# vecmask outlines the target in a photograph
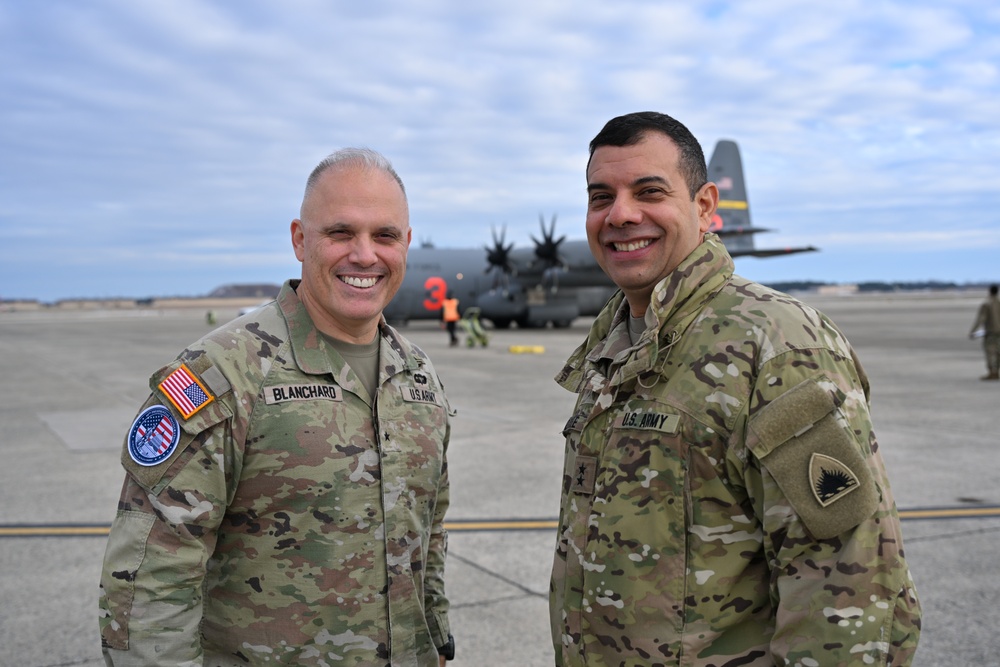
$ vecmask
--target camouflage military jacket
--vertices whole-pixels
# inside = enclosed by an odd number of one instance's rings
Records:
[[[1000,300],[996,297],[991,297],[980,305],[976,318],[970,331],[970,334],[982,327],[986,336],[996,336],[1000,335]]]
[[[284,286],[275,302],[212,332],[151,378],[152,394],[128,435],[122,459],[127,475],[107,547],[102,577],[101,630],[107,662],[119,665],[351,665],[434,666],[450,632],[442,578],[447,538],[442,523],[449,501],[446,456],[450,432],[448,406],[440,381],[426,356],[383,322],[381,327],[379,391],[372,401],[356,376],[325,343],[294,292],[295,280]]]
[[[905,665],[911,660],[919,633],[919,606],[903,554],[899,520],[869,418],[867,380],[846,339],[825,316],[788,296],[733,275],[733,262],[716,235],[712,235],[654,289],[643,336],[632,346],[627,333],[628,306],[620,292],[596,320],[587,340],[571,357],[556,381],[579,395],[574,413],[565,428],[566,452],[559,529],[549,600],[557,665],[744,665]]]

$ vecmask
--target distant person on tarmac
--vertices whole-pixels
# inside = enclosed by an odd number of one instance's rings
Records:
[[[442,304],[442,319],[448,332],[450,339],[450,346],[457,346],[459,342],[456,333],[456,326],[460,318],[459,309],[459,300],[455,298],[453,292],[449,291],[445,299]]]
[[[427,356],[386,323],[382,313],[403,281],[411,232],[404,184],[384,156],[367,149],[344,149],[323,159],[308,178],[299,217],[290,224],[292,246],[301,266],[301,279],[285,281],[277,298],[205,336],[152,376],[150,395],[125,438],[122,456],[125,480],[107,544],[101,581],[100,630],[106,664],[115,666],[186,665],[397,665],[439,667],[454,656],[443,579],[447,538],[443,523],[450,496],[446,454],[450,439],[449,406],[439,379]]]
[[[983,345],[988,373],[980,379],[986,381],[1000,380],[1000,299],[998,299],[998,285],[994,284],[989,287],[989,298],[981,304],[969,334],[969,338],[974,338],[978,329],[983,331]]]
[[[734,262],[718,235],[709,232],[719,199],[718,186],[709,180],[703,150],[687,128],[664,113],[642,112],[611,119],[590,143],[586,232],[594,258],[620,289],[595,320],[587,338],[571,356],[556,381],[577,395],[575,409],[564,427],[565,459],[556,550],[550,588],[550,616],[556,666],[610,665],[850,666],[911,664],[920,632],[920,608],[904,555],[899,518],[871,421],[868,380],[847,339],[828,318],[800,301],[734,274]]]

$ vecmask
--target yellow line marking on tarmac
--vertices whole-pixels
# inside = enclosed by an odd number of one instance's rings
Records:
[[[921,519],[944,518],[964,518],[995,517],[1000,516],[1000,507],[992,507],[950,508],[899,510],[901,519]]]
[[[509,352],[513,354],[544,354],[545,350],[544,346],[538,345],[511,345],[508,349]]]
[[[67,536],[100,535],[108,535],[111,526],[68,526],[50,525],[48,526],[0,526],[0,537]]]
[[[445,522],[445,529],[455,532],[468,531],[503,530],[520,530],[553,529],[557,528],[558,522],[552,519],[544,519],[540,520],[493,520]]]
[[[0,525],[0,537],[57,537],[106,536],[110,530],[110,525],[49,525],[20,526],[16,525]],[[502,519],[500,520],[467,520],[445,521],[445,529],[454,532],[501,531],[557,529],[557,519]],[[935,508],[899,510],[901,520],[924,519],[995,518],[1000,516],[1000,506]]]

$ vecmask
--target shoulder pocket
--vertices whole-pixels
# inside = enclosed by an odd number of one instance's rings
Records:
[[[837,420],[837,408],[832,395],[814,380],[806,380],[767,405],[750,421],[747,446],[772,476],[811,534],[818,539],[829,539],[849,530],[873,514],[881,499],[859,444]]]
[[[103,646],[114,649],[127,650],[129,638],[129,620],[131,616],[134,593],[134,583],[137,572],[144,558],[147,540],[155,518],[152,514],[123,510],[119,510],[114,520],[106,548],[99,603],[100,611],[100,628]]]

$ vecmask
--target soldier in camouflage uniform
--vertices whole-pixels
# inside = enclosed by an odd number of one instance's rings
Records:
[[[579,397],[565,429],[566,453],[558,538],[551,583],[550,612],[557,665],[813,666],[910,664],[919,637],[920,609],[904,556],[899,520],[870,420],[868,381],[847,340],[828,318],[797,300],[734,275],[732,260],[716,234],[707,233],[719,199],[716,185],[708,182],[702,150],[688,129],[667,115],[645,112],[611,120],[591,144],[587,229],[592,253],[621,290],[597,318],[585,343],[572,355],[556,380]]]
[[[212,332],[151,377],[151,394],[127,436],[122,458],[127,475],[108,543],[101,582],[100,623],[105,658],[108,665],[347,665],[438,666],[453,652],[443,582],[446,540],[443,522],[449,499],[446,454],[450,434],[448,401],[428,357],[385,323],[380,314],[402,281],[410,232],[405,191],[388,161],[373,151],[348,149],[324,159],[309,178],[300,217],[291,224],[293,246],[302,266],[302,279],[286,282],[275,301]]]
[[[1000,299],[998,299],[998,286],[994,284],[989,287],[989,298],[980,305],[977,316],[969,333],[969,338],[974,338],[978,330],[983,329],[983,347],[986,358],[987,374],[979,379],[987,381],[1000,380]]]

